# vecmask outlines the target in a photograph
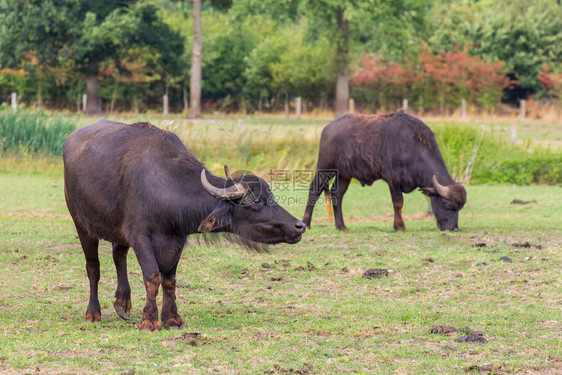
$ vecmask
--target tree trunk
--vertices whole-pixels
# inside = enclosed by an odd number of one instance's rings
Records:
[[[344,114],[348,111],[349,87],[349,70],[348,66],[349,44],[349,25],[348,21],[344,19],[344,8],[338,8],[337,15],[337,21],[340,32],[340,37],[337,43],[337,49],[336,54],[337,56],[338,74],[336,86],[336,106],[335,110],[336,118]]]
[[[113,114],[117,91],[118,84],[118,80],[116,78],[115,81],[113,90],[110,105],[110,114]]]
[[[201,4],[202,0],[193,0],[193,18],[194,30],[192,50],[191,72],[190,93],[190,99],[191,103],[190,107],[190,118],[201,118],[201,84],[202,68],[201,64],[202,52],[202,39],[201,16]]]
[[[42,96],[42,90],[41,81],[41,77],[38,77],[37,83],[38,83],[37,102],[37,107],[39,108],[43,108],[44,104]]]
[[[97,61],[90,61],[86,78],[86,91],[87,97],[86,110],[86,114],[96,114],[99,112],[98,101],[98,65]]]
[[[186,116],[188,115],[189,107],[187,95],[187,89],[184,85],[183,90],[183,98],[184,108],[183,112],[184,116]]]

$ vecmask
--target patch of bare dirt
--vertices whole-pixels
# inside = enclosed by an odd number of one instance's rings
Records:
[[[444,334],[450,336],[454,335],[457,332],[463,332],[467,334],[456,339],[453,341],[460,342],[473,342],[486,343],[487,341],[483,336],[485,332],[480,330],[473,329],[469,327],[460,328],[458,329],[452,326],[444,325],[438,325],[430,328],[430,333],[439,334]]]
[[[279,334],[275,332],[269,331],[265,329],[260,329],[259,331],[252,335],[252,338],[256,341],[272,340],[279,341],[281,338]]]
[[[533,247],[537,249],[542,249],[542,245],[534,245],[527,241],[523,241],[525,242],[515,243],[512,244],[513,247],[522,248],[529,248]]]
[[[458,331],[455,327],[446,325],[438,325],[436,326],[435,326],[430,329],[430,333],[446,334],[448,335]]]
[[[194,346],[199,346],[206,345],[210,344],[213,340],[204,336],[201,332],[184,332],[181,336],[175,337],[169,340],[164,341],[163,344],[165,346],[170,346],[174,344],[180,343],[189,345]]]
[[[518,199],[514,199],[509,203],[512,204],[517,204],[524,205],[532,203],[536,203],[538,202],[534,199],[529,201],[525,201]]]
[[[501,368],[501,366],[498,366],[490,364],[479,365],[472,365],[465,368],[465,371],[469,372],[472,371],[477,371],[481,373],[487,374],[492,373],[500,373],[498,372]]]
[[[368,269],[363,273],[362,277],[367,279],[374,278],[378,278],[387,277],[389,274],[388,270],[384,269]]]
[[[464,335],[454,340],[457,342],[470,342],[487,343],[488,341],[481,335]]]
[[[36,212],[26,211],[22,211],[20,212],[0,212],[0,217],[21,218],[28,219],[26,218],[37,219],[69,219],[71,218],[69,214],[54,214]]]
[[[296,375],[312,374],[313,372],[313,365],[304,363],[303,366],[300,367],[296,369],[290,368],[284,368],[279,365],[278,364],[274,365],[274,370],[271,370],[265,371],[265,374],[298,374]]]

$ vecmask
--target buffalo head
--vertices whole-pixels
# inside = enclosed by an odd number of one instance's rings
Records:
[[[460,209],[462,209],[466,201],[466,189],[459,183],[455,183],[448,185],[441,185],[434,174],[432,179],[433,187],[421,188],[422,192],[430,197],[433,212],[437,221],[437,225],[440,230],[451,230],[458,231],[458,213]]]
[[[262,178],[249,174],[245,174],[235,179],[230,174],[226,165],[225,167],[226,181],[225,187],[215,187],[207,180],[205,168],[201,174],[201,182],[204,189],[211,195],[221,201],[211,213],[199,226],[199,232],[228,232],[236,234],[246,241],[245,244],[253,247],[251,241],[266,244],[275,244],[283,242],[292,244],[300,241],[305,230],[305,224],[290,214],[276,202],[268,184]]]

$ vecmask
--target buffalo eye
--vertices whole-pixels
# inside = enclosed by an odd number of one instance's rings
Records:
[[[258,198],[257,197],[254,201],[255,204],[257,205],[261,204],[261,200]]]
[[[447,200],[444,200],[444,207],[449,210],[454,210],[456,209],[456,205],[454,203]]]

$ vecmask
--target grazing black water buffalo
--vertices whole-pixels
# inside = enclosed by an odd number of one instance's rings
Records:
[[[309,228],[315,203],[322,191],[328,192],[330,178],[335,176],[336,180],[329,191],[334,211],[336,228],[342,230],[347,230],[344,224],[342,213],[342,199],[353,177],[363,185],[370,185],[380,178],[388,183],[394,208],[394,228],[397,232],[406,230],[401,214],[403,203],[403,193],[408,193],[419,187],[423,193],[430,197],[433,212],[437,220],[437,226],[442,230],[458,230],[458,212],[466,203],[466,191],[460,183],[455,182],[448,172],[432,132],[421,120],[404,113],[395,113],[386,115],[363,115],[349,114],[337,119],[325,127],[321,136],[318,161],[315,176],[310,186],[309,197],[303,221]]]
[[[163,300],[161,317],[164,327],[181,327],[185,324],[178,314],[175,301],[176,269],[188,235],[195,233],[224,232],[237,235],[228,238],[256,249],[260,244],[297,243],[305,230],[305,225],[276,203],[267,183],[256,176],[248,175],[233,179],[225,166],[226,180],[212,175],[204,167],[184,146],[177,136],[147,123],[126,124],[102,120],[74,132],[66,140],[63,150],[65,198],[85,255],[87,273],[90,283],[90,298],[86,313],[86,321],[100,321],[101,313],[97,290],[100,273],[98,255],[98,243],[101,238],[112,242],[118,281],[114,305],[117,315],[128,320],[131,307],[131,293],[127,275],[126,258],[129,247],[133,248],[142,270],[147,297],[139,329],[151,330],[160,329],[156,299],[159,287],[162,286]]]

